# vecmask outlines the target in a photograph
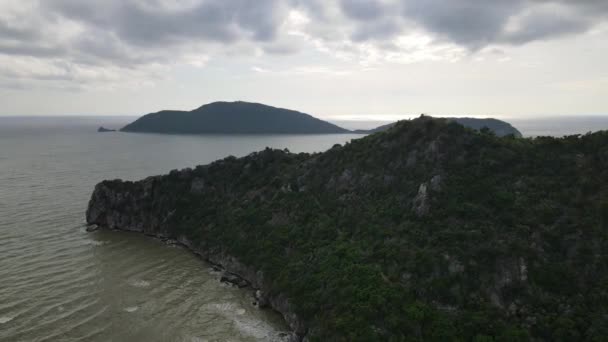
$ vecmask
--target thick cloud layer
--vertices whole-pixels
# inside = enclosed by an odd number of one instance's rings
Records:
[[[605,20],[608,14],[608,1],[602,0],[275,0],[117,0],[92,1],[72,0],[4,0],[0,5],[0,61],[0,78],[10,73],[14,84],[15,73],[37,78],[87,79],[81,73],[111,73],[121,69],[155,68],[183,62],[201,66],[209,59],[224,54],[292,54],[311,48],[337,57],[346,56],[353,59],[383,56],[410,61],[438,55],[434,51],[475,51],[491,45],[519,45],[584,32]],[[25,61],[39,63],[39,68],[24,66]]]
[[[359,23],[354,37],[384,38],[389,39],[413,27],[420,27],[433,36],[472,49],[476,49],[495,44],[523,44],[536,40],[554,38],[565,34],[580,33],[606,19],[608,12],[608,2],[600,0],[584,0],[580,1],[560,0],[405,0],[398,1],[379,0],[341,0],[340,4],[345,16]],[[384,35],[378,33],[377,27],[392,27],[383,31]],[[401,23],[399,29],[394,28],[397,21]],[[377,22],[375,26],[368,25],[370,21]],[[371,34],[362,31],[367,26]]]
[[[105,0],[101,2],[95,2],[75,0],[53,0],[44,2],[42,10],[76,22],[115,34],[127,43],[142,46],[156,46],[190,40],[206,40],[230,43],[240,39],[267,41],[274,38],[282,16],[278,2],[273,0],[257,0],[253,3],[247,0],[200,1],[169,6],[158,0],[152,1],[141,1]]]

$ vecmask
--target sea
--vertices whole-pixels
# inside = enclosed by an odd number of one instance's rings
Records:
[[[243,156],[266,147],[288,149],[293,152],[318,152],[363,136],[352,134],[324,135],[172,135],[121,133],[96,133],[97,127],[118,128],[135,119],[130,117],[0,117],[0,341],[280,341],[288,328],[278,313],[256,307],[251,293],[219,282],[220,274],[209,265],[185,249],[137,234],[109,231],[86,232],[85,211],[95,184],[106,179],[136,180],[182,168],[205,164],[230,155]],[[561,122],[549,119],[510,121],[527,136],[577,134],[608,128],[608,117],[560,118]],[[371,128],[386,123],[379,121],[338,121],[340,125],[353,129]]]

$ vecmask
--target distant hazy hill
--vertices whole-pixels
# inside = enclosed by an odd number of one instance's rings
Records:
[[[449,120],[457,122],[466,127],[478,130],[480,130],[486,127],[491,131],[498,136],[506,136],[512,134],[516,137],[522,137],[521,132],[507,122],[491,118],[487,119],[471,118],[450,118]],[[374,133],[384,131],[395,125],[395,123],[391,123],[369,130],[357,130],[356,133]]]
[[[263,104],[242,102],[214,102],[189,112],[183,111],[163,111],[146,115],[121,129],[126,132],[140,132],[186,134],[315,134],[346,133],[350,131],[329,123],[300,112],[268,106]]]
[[[485,127],[486,127],[492,131],[498,136],[506,136],[512,134],[517,137],[522,137],[521,132],[507,122],[495,119],[490,118],[486,119],[470,118],[455,118],[451,120],[458,122],[463,125],[463,126],[478,130],[480,130]]]

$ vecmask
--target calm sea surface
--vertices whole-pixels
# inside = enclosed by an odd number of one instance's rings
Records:
[[[120,118],[0,118],[0,341],[273,341],[286,328],[279,315],[253,307],[251,293],[219,283],[219,276],[205,263],[184,249],[167,246],[156,240],[136,234],[113,232],[85,233],[84,214],[93,186],[101,180],[118,178],[136,180],[152,175],[166,173],[173,169],[205,164],[228,155],[242,156],[265,147],[288,148],[294,152],[321,151],[359,136],[353,135],[294,136],[182,136],[117,133],[96,133],[97,126],[120,127],[130,119]]]

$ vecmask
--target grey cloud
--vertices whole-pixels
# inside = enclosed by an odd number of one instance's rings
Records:
[[[340,5],[345,14],[352,18],[359,20],[372,20],[377,18],[384,14],[386,9],[380,1],[374,0],[341,0]]]
[[[33,45],[25,44],[10,44],[0,43],[0,54],[21,56],[25,55],[29,56],[48,57],[53,57],[62,56],[66,54],[66,50],[60,47],[49,47]]]
[[[78,0],[56,0],[43,3],[44,8],[58,16],[72,19],[105,30],[115,32],[122,40],[141,46],[155,46],[189,40],[205,40],[228,43],[241,39],[249,39],[257,41],[268,41],[273,39],[281,19],[277,12],[280,8],[278,1],[272,0],[259,0],[253,4],[246,0],[204,1],[192,8],[171,10],[158,6],[145,6],[139,1],[124,1],[110,0],[102,2],[86,2]]]
[[[21,1],[31,9],[26,12],[17,10],[0,17],[0,56],[28,56],[52,63],[52,59],[60,59],[74,64],[86,66],[104,65],[127,68],[131,68],[152,63],[171,64],[192,56],[203,56],[208,54],[207,50],[246,51],[238,46],[263,45],[265,51],[273,53],[289,53],[297,49],[292,46],[288,47],[283,43],[275,43],[277,32],[286,15],[287,5],[279,0],[258,0],[254,3],[248,0],[201,0],[186,8],[178,2],[169,3],[163,0],[116,0],[92,1],[72,0],[14,0],[15,8],[22,9]]]
[[[578,34],[586,31],[608,18],[608,2],[601,0],[567,1],[568,0],[531,0],[529,9],[515,18],[518,25],[517,29],[513,31],[504,31],[499,38],[499,42],[514,44],[518,45],[527,43],[533,41],[557,38],[564,35]]]
[[[164,61],[159,59],[163,55],[149,54],[133,54],[123,42],[113,34],[102,30],[94,29],[88,35],[79,37],[72,43],[73,49],[73,57],[74,61],[80,64],[91,65],[108,63],[129,66],[134,66],[141,64]]]
[[[344,15],[357,23],[352,38],[356,40],[376,39],[380,40],[392,38],[396,33],[392,30],[398,19],[413,23],[440,38],[474,50],[493,44],[524,44],[535,40],[556,38],[563,35],[580,33],[606,19],[608,12],[608,0],[586,0],[580,1],[562,0],[401,0],[390,2],[379,0],[342,0],[340,4]],[[542,12],[535,9],[542,6],[560,6],[562,10],[566,11],[568,15],[558,15],[550,10]],[[518,20],[521,26],[514,32],[508,31],[508,25],[513,20]],[[406,26],[401,25],[398,29],[402,32]]]
[[[520,21],[521,28],[513,32],[505,33],[502,37],[503,40],[513,44],[521,44],[532,41],[539,40],[550,37],[556,37],[562,35],[582,32],[589,28],[589,23],[577,17],[556,17],[552,15],[542,14],[534,14],[525,17]]]
[[[386,40],[387,38],[391,38],[398,34],[403,30],[400,24],[397,20],[390,18],[392,19],[388,19],[380,21],[376,21],[359,25],[352,35],[351,38],[356,41],[364,41],[371,40],[379,38],[382,40]]]
[[[0,40],[30,40],[39,37],[38,33],[35,29],[30,27],[26,28],[16,28],[11,26],[7,23],[0,21]]]
[[[292,54],[298,51],[298,47],[297,46],[293,44],[283,43],[279,43],[275,44],[267,44],[269,45],[263,47],[263,50],[267,53],[277,55],[287,55]]]
[[[438,0],[425,0],[423,1],[407,1],[404,7],[404,16],[409,19],[418,23],[429,31],[456,43],[472,48],[479,48],[494,42],[497,40],[510,17],[519,12],[524,4],[521,0],[498,0],[490,1],[468,0],[452,0],[448,1]]]

